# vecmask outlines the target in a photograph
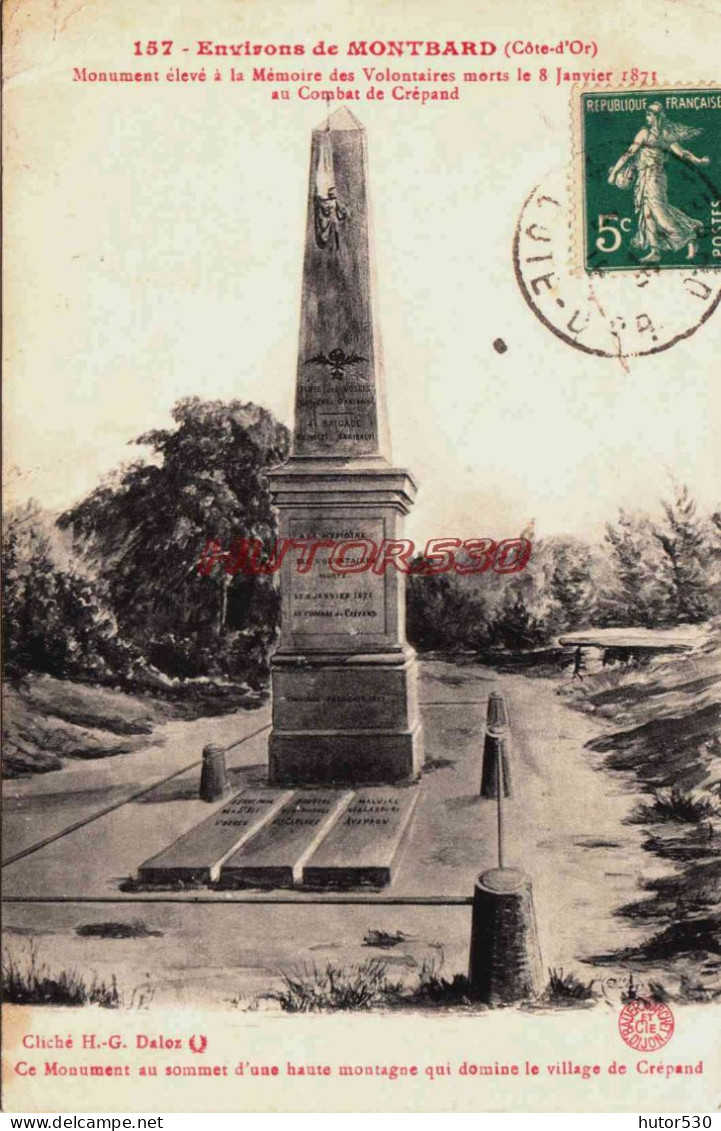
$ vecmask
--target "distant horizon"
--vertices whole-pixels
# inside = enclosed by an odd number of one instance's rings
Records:
[[[672,501],[675,485],[682,487],[686,481],[670,476],[664,488],[659,485],[657,497],[649,505],[624,506],[620,504],[610,511],[609,515],[579,529],[544,529],[535,514],[524,516],[518,532],[508,519],[503,527],[498,521],[493,528],[491,521],[480,521],[474,526],[467,526],[462,530],[454,530],[449,523],[442,520],[440,526],[421,525],[424,512],[418,504],[407,518],[403,535],[419,545],[426,545],[431,538],[449,537],[470,538],[490,537],[497,541],[518,536],[522,529],[533,523],[535,529],[530,537],[534,544],[545,539],[576,539],[594,546],[604,543],[606,525],[617,523],[620,510],[633,515],[645,515],[652,521],[663,521],[663,501]],[[121,471],[124,463],[136,462],[129,459],[111,468],[86,490],[62,503],[50,506],[37,495],[27,494],[8,499],[7,481],[2,511],[3,516],[23,507],[35,503],[44,514],[55,521],[64,513],[74,508],[103,483]],[[690,485],[685,483],[698,507],[699,517],[706,519],[721,508],[721,489],[718,499],[705,505]],[[140,459],[160,466],[160,461],[149,460],[150,449],[143,451],[146,445],[137,445]]]

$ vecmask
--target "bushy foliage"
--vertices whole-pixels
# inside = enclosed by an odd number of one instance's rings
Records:
[[[711,533],[708,522],[698,516],[696,503],[685,486],[677,486],[672,502],[663,501],[662,505],[665,515],[664,527],[654,529],[654,536],[659,543],[665,555],[671,584],[670,613],[675,622],[701,623],[711,614],[713,577],[709,568],[710,562],[709,544]]]
[[[6,670],[11,675],[33,670],[63,677],[98,679],[113,676],[129,677],[141,662],[139,651],[119,636],[116,620],[108,607],[103,587],[78,568],[58,565],[47,518],[34,503],[8,513],[4,521],[3,554],[3,651]]]
[[[620,511],[618,523],[607,525],[606,535],[613,571],[613,582],[602,594],[601,605],[602,621],[609,624],[635,624],[651,627],[704,621],[719,609],[721,574],[721,528],[714,514],[707,519],[699,516],[697,505],[686,485],[675,485],[673,499],[661,502],[663,521],[655,523],[646,515]]]
[[[407,578],[407,633],[410,641],[422,649],[443,649],[451,646],[468,649],[482,647],[488,638],[489,628],[486,605],[461,586],[457,574],[425,575],[420,568],[421,563],[416,563],[417,570]]]
[[[578,978],[573,972],[566,972],[561,968],[549,968],[549,979],[545,994],[545,1000],[556,1004],[586,1002],[590,1002],[595,996],[594,988],[595,980],[586,981]]]
[[[700,623],[721,609],[721,511],[704,520],[686,486],[678,485],[671,500],[661,501],[661,520],[620,510],[618,521],[607,525],[604,545],[595,547],[576,538],[556,537],[535,541],[530,561],[524,571],[514,575],[445,573],[437,576],[424,571],[422,561],[408,580],[408,636],[419,649],[492,649],[526,650],[546,646],[560,635],[591,625],[662,627],[685,623]]]
[[[108,586],[120,626],[144,638],[157,632],[201,631],[210,625],[219,637],[226,628],[233,606],[231,591],[249,585],[255,590],[243,602],[244,622],[267,623],[268,613],[257,590],[273,586],[272,578],[239,576],[233,579],[220,567],[204,578],[196,570],[204,548],[212,538],[227,548],[238,538],[255,538],[268,545],[276,538],[277,529],[265,471],[286,459],[290,433],[266,410],[249,402],[204,402],[194,397],[180,400],[171,412],[176,428],[145,433],[133,442],[151,447],[154,462],[139,461],[124,468],[59,519],[60,528],[70,529],[84,555],[94,562]]]
[[[603,590],[599,603],[599,618],[603,624],[633,624],[646,627],[653,627],[667,622],[671,597],[671,583],[663,550],[655,536],[652,522],[647,515],[628,513],[621,508],[617,524],[607,524],[605,537],[612,569],[612,577],[609,585]]]
[[[185,398],[173,408],[174,428],[145,433],[134,442],[151,447],[152,458],[123,467],[55,523],[33,505],[7,516],[4,545],[4,653],[10,674],[38,671],[66,677],[153,686],[152,670],[174,678],[227,678],[257,686],[267,674],[269,650],[275,638],[280,614],[279,595],[273,576],[237,574],[234,578],[218,564],[205,576],[197,570],[202,553],[210,539],[227,548],[238,538],[257,538],[266,546],[274,541],[278,531],[265,472],[286,458],[289,446],[289,431],[262,407],[234,400],[228,404]]]
[[[388,980],[386,964],[374,958],[348,967],[342,967],[329,962],[322,969],[314,964],[294,972],[282,971],[282,988],[267,995],[269,999],[277,1002],[283,1011],[293,1013],[351,1011],[367,1010],[384,1004],[387,999],[399,996],[401,989],[400,982]]]
[[[438,575],[425,574],[420,566],[408,579],[408,633],[410,641],[419,648],[447,649],[456,648],[483,650],[499,647],[512,650],[534,649],[547,643],[558,633],[590,622],[595,607],[594,584],[594,557],[591,548],[576,539],[553,538],[535,543],[529,564],[521,574],[499,575],[490,571],[480,574],[449,573]]]
[[[10,1005],[77,1006],[97,1005],[103,1008],[119,1008],[122,1000],[115,977],[108,984],[94,975],[89,981],[75,970],[61,970],[53,972],[46,964],[39,962],[37,945],[33,943],[23,965],[7,951],[3,956],[0,972],[0,981],[3,1000]]]
[[[121,631],[140,648],[152,664],[173,677],[222,676],[256,682],[267,673],[269,649],[275,638],[279,619],[278,592],[272,575],[231,575],[217,563],[206,575],[198,572],[198,563],[209,540],[227,549],[239,538],[257,538],[266,546],[276,539],[277,527],[265,471],[287,458],[289,431],[261,406],[240,402],[204,402],[194,397],[180,400],[171,412],[176,428],[145,433],[134,442],[151,447],[154,462],[136,462],[126,467],[59,518],[61,528],[72,531],[76,546],[104,582]]]

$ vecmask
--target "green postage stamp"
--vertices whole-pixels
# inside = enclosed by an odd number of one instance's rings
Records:
[[[582,220],[583,264],[587,272],[657,269],[721,269],[721,90],[713,87],[686,88],[628,89],[611,93],[601,89],[580,94],[580,171],[582,182]]]

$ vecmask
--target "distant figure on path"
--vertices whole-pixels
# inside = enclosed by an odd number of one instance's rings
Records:
[[[579,645],[576,649],[574,656],[574,662],[572,679],[578,678],[583,680],[582,669],[584,665],[583,660],[583,655],[581,646]]]

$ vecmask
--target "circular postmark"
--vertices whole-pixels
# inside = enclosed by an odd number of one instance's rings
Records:
[[[673,1035],[675,1027],[673,1012],[666,1003],[640,998],[636,998],[623,1005],[619,1015],[618,1026],[621,1037],[630,1048],[638,1052],[653,1052],[665,1046]]]
[[[687,267],[662,271],[650,265],[633,270],[584,273],[578,270],[572,261],[570,182],[563,171],[554,171],[532,191],[523,206],[514,237],[513,254],[515,274],[523,296],[539,321],[561,340],[588,354],[621,359],[658,353],[693,335],[707,320],[721,303],[721,277],[718,271]]]

